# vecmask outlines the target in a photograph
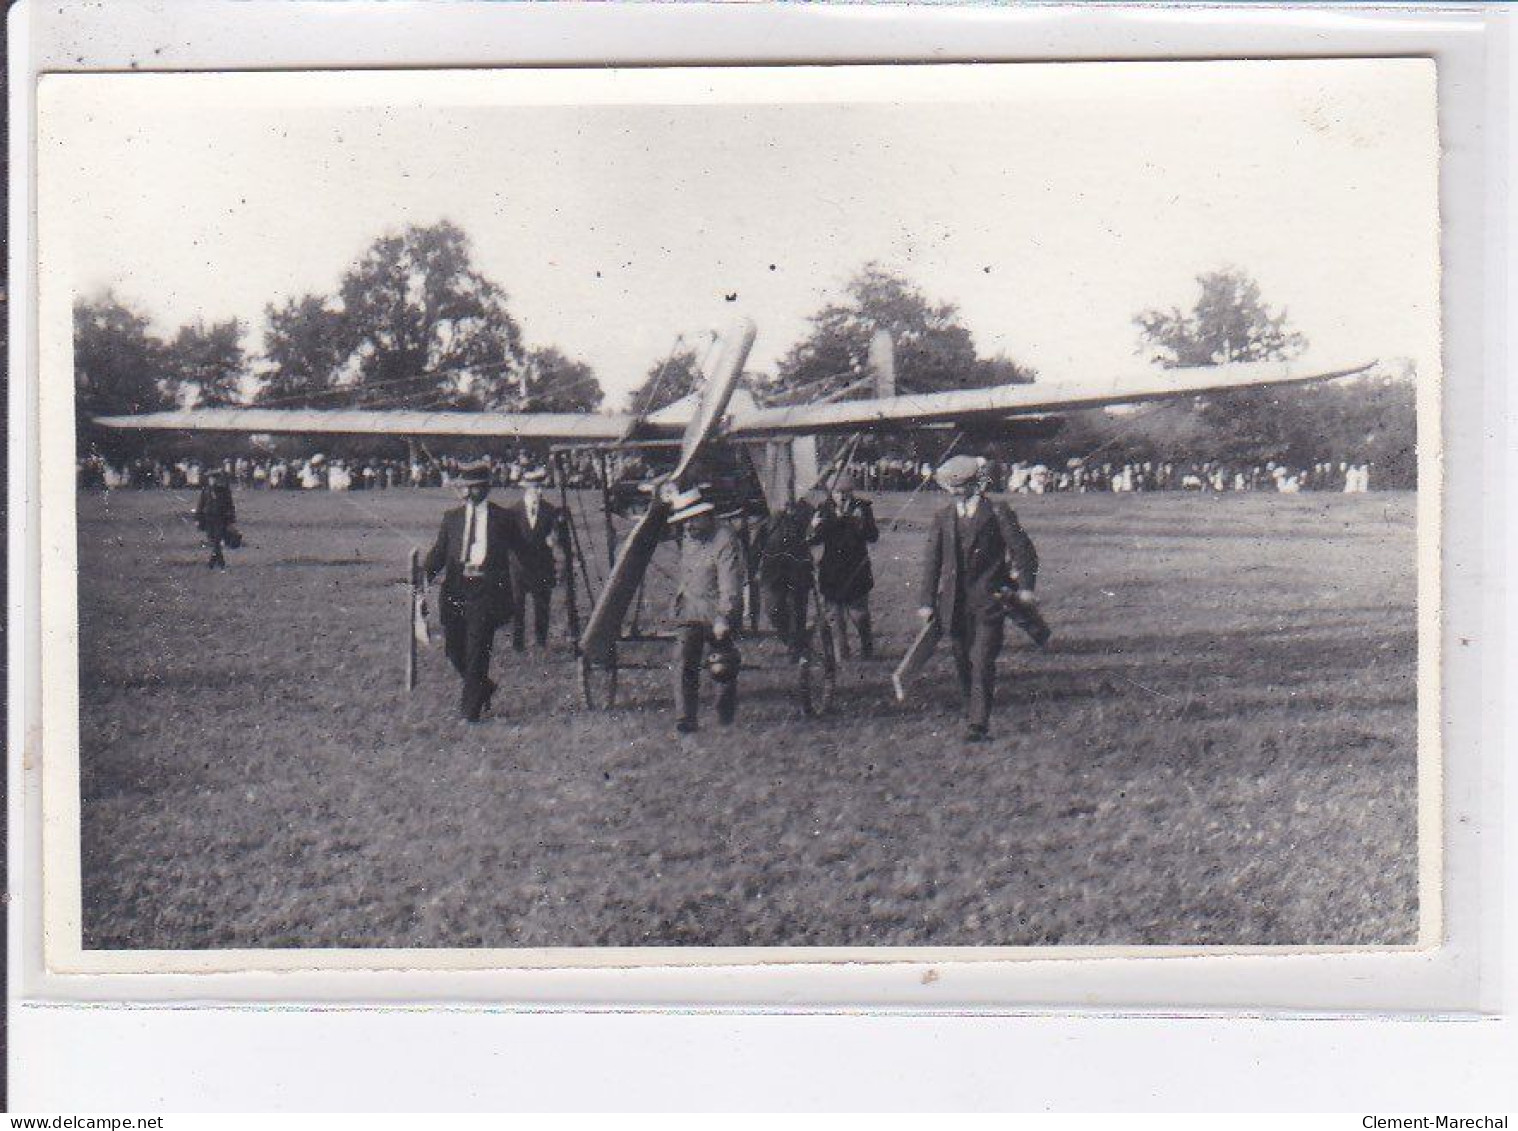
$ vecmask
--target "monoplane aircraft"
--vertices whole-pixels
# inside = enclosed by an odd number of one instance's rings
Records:
[[[646,414],[526,413],[360,409],[205,408],[97,418],[97,423],[110,428],[282,435],[385,435],[422,441],[433,438],[527,441],[615,450],[656,445],[678,446],[678,460],[652,487],[649,504],[621,544],[578,640],[582,685],[589,706],[607,706],[614,700],[617,648],[625,622],[666,527],[672,499],[715,446],[737,446],[751,459],[770,509],[777,509],[828,475],[817,468],[815,437],[825,434],[853,434],[949,427],[1000,438],[1047,434],[1059,425],[1059,412],[1185,398],[1235,390],[1327,380],[1366,373],[1375,363],[1323,368],[1282,361],[1141,370],[1078,383],[1027,383],[923,394],[897,394],[891,340],[883,330],[875,334],[865,371],[823,401],[763,408],[739,381],[757,333],[754,323],[742,318],[720,340],[715,363],[705,367],[704,384],[685,398]],[[825,686],[831,688],[832,659],[824,639]],[[864,399],[842,399],[858,391],[873,394]]]

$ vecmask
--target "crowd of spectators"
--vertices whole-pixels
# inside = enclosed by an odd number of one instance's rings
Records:
[[[259,456],[227,457],[219,461],[203,461],[192,457],[173,460],[141,458],[114,464],[97,455],[82,458],[78,464],[79,486],[92,490],[125,488],[198,489],[209,469],[221,469],[235,486],[245,489],[350,491],[440,487],[448,482],[466,460],[448,456],[422,459],[376,458],[343,459],[318,453],[307,457]],[[595,487],[601,485],[600,465],[593,457],[565,461],[562,466],[569,487]],[[514,457],[491,460],[496,486],[513,487],[534,461],[525,451]],[[556,486],[560,464],[549,465]]]
[[[1077,493],[1119,493],[1161,491],[1229,492],[1258,491],[1292,493],[1305,491],[1364,492],[1371,489],[1371,464],[1321,460],[1305,467],[1273,462],[1239,464],[1216,462],[1102,462],[1073,460],[1062,466],[1022,462],[987,466],[994,491],[1014,494]],[[244,489],[349,491],[442,487],[464,461],[448,456],[437,459],[329,458],[317,453],[309,457],[231,456],[217,463],[233,484]],[[96,455],[79,461],[79,484],[84,489],[145,488],[198,488],[210,464],[191,458],[170,461],[142,458],[115,465]],[[933,488],[933,464],[892,457],[850,463],[850,469],[861,490],[877,492]],[[604,486],[602,461],[589,454],[549,464],[551,485],[556,486],[562,473],[571,488]],[[495,485],[512,488],[535,461],[524,451],[512,457],[491,460]],[[612,457],[610,471],[613,479],[636,475],[641,464],[636,457]]]
[[[1371,464],[1323,460],[1302,467],[1275,462],[1231,463],[1215,461],[1108,462],[1072,461],[1064,466],[1051,467],[1041,463],[1016,463],[993,470],[993,489],[1015,494],[1074,493],[1128,493],[1158,491],[1233,492],[1258,491],[1288,493],[1307,491],[1364,492],[1370,489]]]
[[[1364,492],[1371,489],[1371,465],[1367,462],[1319,461],[1304,467],[1275,462],[1244,463],[1164,461],[1160,462],[1104,462],[1073,460],[1061,466],[1022,462],[986,467],[993,491],[1012,494],[1079,493],[1122,493],[1163,491],[1232,492],[1257,491],[1292,493],[1307,491]],[[933,464],[891,458],[851,463],[850,469],[862,489],[873,491],[912,490],[920,484],[932,487]]]

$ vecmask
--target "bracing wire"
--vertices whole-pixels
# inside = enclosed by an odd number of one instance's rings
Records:
[[[253,403],[235,407],[276,407],[283,404],[329,398],[361,397],[372,390],[410,384],[421,385],[432,378],[424,374],[374,381],[330,386],[320,389],[257,400]],[[594,373],[556,383],[551,388],[555,392],[599,385],[599,378]],[[398,397],[384,398],[342,407],[373,409],[406,398],[404,393]],[[468,368],[473,371],[503,368],[512,363],[489,363]],[[424,388],[418,390],[418,395],[425,395],[432,390]]]
[[[650,410],[662,388],[669,367],[678,353],[685,340],[682,332],[676,338],[669,351],[665,357],[645,397],[643,407],[635,411],[635,415],[642,416],[647,414]]]
[[[914,502],[917,496],[925,487],[929,481],[929,477],[923,477],[909,494],[907,499],[898,510],[887,525],[888,530],[893,531],[897,529],[900,522]],[[948,446],[940,457],[940,461],[946,461],[964,438],[964,432],[958,431],[954,436]]]

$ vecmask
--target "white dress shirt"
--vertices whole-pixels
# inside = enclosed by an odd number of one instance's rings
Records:
[[[484,566],[488,545],[488,503],[484,502],[475,503],[471,502],[465,507],[464,563],[466,567],[478,570]]]

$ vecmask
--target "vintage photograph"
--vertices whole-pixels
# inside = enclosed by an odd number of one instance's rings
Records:
[[[507,966],[526,947],[591,962],[607,948],[807,953],[1047,955],[1062,947],[1410,947],[1438,942],[1439,143],[1433,62],[1417,59],[532,71],[51,75],[39,87],[38,179],[49,954],[216,952],[422,948],[474,951]]]

